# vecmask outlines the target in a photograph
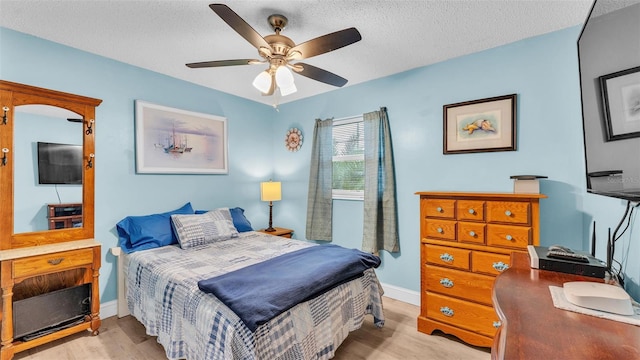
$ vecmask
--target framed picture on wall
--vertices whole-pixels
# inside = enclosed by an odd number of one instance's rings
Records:
[[[500,96],[451,104],[443,106],[443,154],[449,154],[506,151],[516,151],[516,94]]]
[[[640,67],[636,67],[599,77],[600,84],[607,141],[626,139],[636,137],[640,137]]]
[[[135,127],[136,173],[166,174],[228,174],[228,157],[227,120],[223,117],[172,108],[136,100],[135,105]]]

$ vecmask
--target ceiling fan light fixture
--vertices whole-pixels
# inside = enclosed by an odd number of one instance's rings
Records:
[[[295,84],[292,83],[290,86],[284,87],[280,87],[279,85],[280,92],[282,96],[286,96],[294,93],[297,92],[297,88],[296,88]]]
[[[262,93],[268,93],[271,87],[271,80],[272,82],[271,76],[268,71],[267,72],[266,70],[259,73],[254,80],[252,84],[257,89]]]
[[[292,72],[285,66],[280,65],[277,69],[275,75],[277,85],[281,88],[287,88],[293,85],[294,85],[294,80]]]

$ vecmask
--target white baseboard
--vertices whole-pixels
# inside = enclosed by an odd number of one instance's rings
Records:
[[[112,301],[101,303],[100,310],[100,318],[103,319],[114,316],[116,316],[117,312],[117,300],[112,300]]]
[[[413,305],[420,306],[420,293],[418,292],[395,286],[389,284],[381,283],[381,285],[384,291],[384,296],[397,300],[405,302]]]

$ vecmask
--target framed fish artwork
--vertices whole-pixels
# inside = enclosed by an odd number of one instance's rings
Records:
[[[508,151],[516,151],[516,116],[517,98],[516,94],[507,95],[443,105],[443,154],[452,154],[485,152]]]
[[[142,101],[136,100],[135,105],[136,173],[165,174],[228,174],[227,137],[227,119],[223,117],[167,107]]]

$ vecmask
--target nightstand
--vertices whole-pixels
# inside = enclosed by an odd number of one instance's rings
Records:
[[[294,231],[295,230],[277,227],[274,227],[275,231],[271,232],[268,232],[264,229],[256,230],[263,233],[281,237],[292,238],[292,235]]]

